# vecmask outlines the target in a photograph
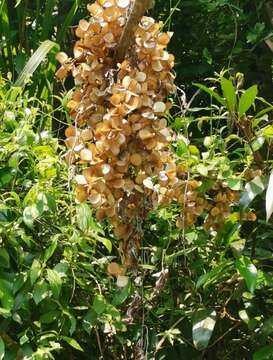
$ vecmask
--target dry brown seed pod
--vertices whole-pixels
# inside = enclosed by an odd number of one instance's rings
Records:
[[[107,270],[108,274],[113,276],[117,277],[121,275],[124,275],[125,272],[123,268],[118,264],[114,262],[113,262],[108,265]]]
[[[69,58],[67,54],[63,52],[59,52],[58,54],[57,52],[56,59],[62,66]]]
[[[155,135],[152,131],[152,130],[148,128],[145,128],[139,131],[139,136],[141,140],[145,140],[150,139]]]
[[[153,107],[154,112],[159,113],[164,113],[165,109],[166,111],[166,107],[165,103],[161,102],[156,102]]]
[[[117,225],[114,229],[114,233],[118,240],[119,239],[125,238],[126,235],[128,231],[128,229],[127,225],[123,224],[121,224]]]
[[[66,128],[65,133],[65,135],[67,138],[76,136],[77,134],[77,130],[76,128],[71,126],[71,127]]]
[[[135,166],[140,166],[142,163],[142,158],[140,154],[134,153],[136,154],[132,154],[130,158],[131,165],[132,163]]]
[[[92,152],[88,149],[83,149],[82,151],[81,149],[80,156],[80,157],[82,161],[91,162],[93,160],[93,156]]]
[[[130,5],[130,1],[132,0],[116,0],[117,4],[117,6],[123,9],[129,8],[127,7]]]
[[[82,185],[77,185],[75,190],[76,194],[76,199],[81,203],[85,201],[88,197],[88,188],[86,186]]]
[[[90,197],[89,195],[89,199],[90,203],[94,206],[97,206],[101,204],[102,199],[101,195],[95,192],[91,192]]]

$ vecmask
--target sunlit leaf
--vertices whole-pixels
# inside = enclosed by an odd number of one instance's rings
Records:
[[[272,170],[270,177],[269,176],[269,181],[266,193],[266,218],[268,222],[273,212],[273,172]]]
[[[47,278],[49,282],[52,293],[55,298],[57,298],[59,297],[62,285],[62,279],[57,271],[49,269],[47,269]]]
[[[216,311],[214,310],[200,310],[195,313],[194,314],[192,320],[193,325],[192,330],[193,341],[194,345],[198,350],[202,350],[206,349],[208,345],[212,335],[216,322]]]
[[[253,180],[246,184],[245,189],[241,196],[240,203],[241,204],[243,208],[247,208],[250,204],[255,198],[257,196],[263,192],[266,188],[267,182],[267,178],[263,176],[258,176],[253,179]]]
[[[62,336],[62,339],[70,345],[70,346],[79,351],[83,351],[82,352],[84,351],[77,341],[75,339],[64,336]]]
[[[240,98],[239,105],[239,114],[242,115],[247,112],[254,103],[257,95],[258,93],[258,89],[256,84],[245,91]]]
[[[0,360],[3,360],[5,356],[5,344],[1,336],[0,339]]]
[[[235,89],[231,80],[229,80],[223,77],[221,80],[221,86],[223,94],[226,100],[227,106],[229,110],[229,111],[234,112],[236,107],[236,94]]]
[[[49,40],[45,40],[34,53],[28,61],[19,76],[15,83],[15,86],[24,86],[26,81],[35,71],[39,66],[45,59],[47,55],[56,45],[57,44]]]
[[[244,279],[246,283],[248,290],[252,293],[255,291],[257,279],[257,270],[255,266],[250,260],[249,258],[245,257],[241,257],[236,260],[236,267],[240,274]]]

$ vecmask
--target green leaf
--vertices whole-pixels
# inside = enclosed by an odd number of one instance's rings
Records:
[[[228,186],[231,190],[238,191],[242,190],[243,186],[242,180],[233,178],[229,178],[231,179],[227,179],[227,181],[226,181]]]
[[[196,286],[197,289],[201,287],[201,286],[205,287],[222,277],[227,271],[229,266],[231,265],[231,263],[227,261],[224,261],[224,262],[216,266],[212,270],[205,274],[200,276],[197,281]]]
[[[31,76],[39,66],[45,59],[48,53],[57,45],[56,43],[49,40],[45,40],[34,53],[26,64],[23,70],[20,74],[16,82],[15,81],[15,86],[19,86],[22,87],[26,84],[25,83],[29,76]]]
[[[0,280],[0,298],[2,305],[2,307],[6,310],[10,311],[13,308],[14,304],[14,300],[12,292],[12,283],[8,282],[7,280],[1,279]]]
[[[96,296],[93,303],[93,307],[97,314],[99,315],[103,313],[106,308],[106,301],[103,295],[96,295]]]
[[[273,171],[272,171],[270,176],[268,185],[266,195],[266,218],[268,222],[273,212]]]
[[[10,167],[6,167],[1,169],[0,170],[0,186],[5,186],[9,184],[14,178],[16,174],[16,170]]]
[[[257,95],[258,94],[258,90],[257,85],[255,85],[246,90],[240,98],[239,103],[239,115],[241,115],[245,114],[254,103]]]
[[[10,258],[9,254],[6,249],[2,248],[0,248],[0,267],[7,268],[9,268],[10,264]]]
[[[0,360],[3,360],[5,356],[5,344],[1,336],[0,339]]]
[[[240,203],[243,208],[246,209],[255,198],[257,196],[263,192],[266,188],[267,184],[267,177],[263,176],[257,176],[250,182],[246,184],[245,189],[245,190],[241,195]]]
[[[60,316],[60,312],[55,310],[53,310],[48,312],[47,312],[41,315],[40,320],[40,322],[46,324],[50,324],[55,321],[58,320],[59,316]]]
[[[60,275],[57,271],[49,269],[47,269],[47,278],[49,282],[54,298],[59,298],[60,293],[62,285],[62,279]]]
[[[36,205],[32,205],[32,206],[27,207],[24,209],[23,216],[23,220],[26,225],[30,228],[32,228],[34,224],[34,222],[41,214],[41,209],[39,209]]]
[[[271,360],[273,355],[273,345],[269,345],[262,348],[255,352],[253,356],[253,360]]]
[[[49,247],[47,248],[43,259],[45,263],[46,262],[53,256],[53,255],[56,249],[58,244],[58,240],[57,236],[54,236]]]
[[[256,267],[252,263],[249,258],[245,257],[241,257],[236,260],[236,267],[240,274],[244,279],[246,283],[248,290],[252,293],[255,291],[257,278],[257,271]]]
[[[205,91],[207,93],[212,97],[216,99],[221,105],[225,105],[225,102],[223,98],[216,93],[213,89],[209,88],[202,84],[197,83],[193,83],[193,85],[197,87],[201,90]]]
[[[89,334],[90,334],[93,327],[94,326],[97,319],[97,313],[92,309],[90,309],[85,316],[83,320],[83,327],[85,331]]]
[[[104,235],[104,231],[103,230],[96,222],[93,217],[93,215],[89,205],[87,204],[80,204],[77,208],[77,221],[79,229],[83,232],[93,231],[101,234]]]
[[[33,292],[33,297],[34,301],[37,305],[48,296],[48,284],[43,280],[42,280],[38,282],[34,285]]]
[[[196,167],[196,169],[200,175],[201,175],[205,177],[209,176],[208,175],[208,167],[202,164],[198,164]]]
[[[236,104],[236,94],[235,89],[231,80],[229,80],[223,77],[221,80],[221,86],[223,94],[226,100],[228,110],[231,112],[235,112]]]
[[[206,349],[208,345],[212,335],[216,322],[216,311],[212,310],[200,310],[195,313],[194,314],[192,320],[193,325],[192,330],[193,341],[194,345],[198,350],[202,350]]]
[[[112,243],[109,239],[103,238],[98,236],[98,237],[95,238],[102,243],[108,251],[110,254],[112,251]]]
[[[130,294],[130,281],[125,287],[120,290],[119,290],[115,293],[112,301],[112,305],[117,306],[123,304],[126,300]]]
[[[77,341],[75,339],[64,336],[62,336],[62,339],[70,345],[70,346],[79,351],[84,352],[84,351]]]
[[[41,264],[38,260],[34,259],[34,260],[31,267],[30,272],[30,277],[31,285],[33,286],[36,281],[39,277],[42,271]]]

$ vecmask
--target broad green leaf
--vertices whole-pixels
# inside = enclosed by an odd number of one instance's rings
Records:
[[[266,218],[268,222],[273,212],[273,172],[272,170],[270,177],[269,176],[269,181],[266,193]]]
[[[1,169],[0,170],[0,185],[1,187],[6,186],[13,180],[16,174],[16,170],[10,167],[6,167]]]
[[[96,296],[93,303],[93,307],[97,314],[99,315],[103,313],[106,308],[106,301],[103,295],[96,295]]]
[[[233,178],[229,178],[231,179],[227,179],[227,185],[231,190],[238,191],[242,190],[243,186],[242,180]]]
[[[39,277],[41,273],[42,270],[41,263],[37,260],[35,258],[30,269],[30,277],[31,285],[33,286],[36,281]]]
[[[83,327],[85,331],[89,334],[90,334],[93,327],[94,326],[98,316],[95,310],[91,309],[90,309],[85,316],[83,320]]]
[[[53,310],[42,314],[40,318],[40,322],[45,324],[49,324],[55,321],[59,318],[60,314],[60,312],[56,310]]]
[[[5,356],[5,344],[1,336],[0,339],[0,360],[3,360]]]
[[[93,231],[101,234],[104,235],[104,231],[103,230],[96,222],[93,217],[93,215],[89,205],[87,204],[80,204],[77,208],[77,221],[79,229],[84,232]]]
[[[9,268],[10,264],[10,258],[9,254],[5,248],[0,248],[0,267],[7,268]]]
[[[62,339],[70,345],[70,346],[79,351],[83,351],[82,352],[84,351],[77,341],[75,339],[64,336],[62,336]]]
[[[214,310],[200,310],[193,314],[192,323],[193,324],[192,331],[193,341],[194,345],[198,350],[202,350],[206,349],[208,345],[212,335],[216,322],[216,311]]]
[[[32,228],[34,224],[34,222],[41,214],[40,210],[36,205],[32,205],[25,208],[23,214],[23,220],[26,225],[30,228]]]
[[[245,257],[241,257],[236,260],[236,267],[240,274],[244,279],[246,283],[248,290],[252,293],[255,291],[257,278],[257,271],[256,267],[252,263],[249,258]]]
[[[262,334],[265,334],[263,335],[268,336],[272,334],[273,332],[273,316],[271,317],[265,321],[261,329]]]
[[[53,255],[57,247],[58,243],[58,237],[56,236],[54,236],[51,241],[51,242],[50,246],[46,249],[45,254],[43,259],[45,263],[46,262],[53,256]]]
[[[255,352],[253,356],[253,360],[271,360],[273,356],[273,345],[269,345],[262,348]]]
[[[54,298],[59,298],[60,293],[62,285],[62,279],[60,275],[57,271],[49,269],[47,269],[47,278],[49,282]]]
[[[33,298],[35,303],[38,304],[48,296],[48,284],[43,280],[42,280],[38,282],[34,285],[33,292]]]
[[[26,64],[23,70],[19,76],[15,83],[15,87],[16,86],[24,87],[25,83],[29,76],[31,76],[39,66],[45,59],[47,55],[56,45],[56,43],[49,40],[45,40],[34,53]]]
[[[197,170],[199,174],[205,177],[209,176],[208,175],[208,167],[203,164],[200,164],[196,166],[196,170]]]
[[[14,304],[14,299],[12,291],[12,283],[8,282],[7,280],[1,279],[0,280],[0,298],[2,305],[2,307],[6,310],[10,311],[13,308]]]
[[[126,286],[120,290],[117,290],[115,294],[114,295],[112,302],[113,305],[116,306],[123,304],[126,300],[130,294],[130,281],[127,286]]]
[[[258,176],[253,179],[253,180],[246,184],[244,192],[241,195],[240,203],[243,208],[247,208],[257,195],[261,194],[266,188],[267,184],[267,177],[263,176]]]
[[[98,236],[98,237],[95,238],[102,243],[108,251],[110,254],[112,251],[112,243],[109,239],[103,238]]]
[[[239,115],[241,115],[245,114],[254,103],[257,95],[258,93],[258,89],[256,84],[245,91],[240,98],[239,103]]]
[[[225,105],[225,102],[223,98],[216,93],[213,89],[209,88],[202,84],[197,83],[193,83],[193,85],[197,87],[201,90],[205,91],[207,93],[212,97],[216,99],[221,105]]]
[[[221,86],[223,94],[226,100],[228,110],[231,112],[235,112],[236,106],[236,94],[235,89],[231,80],[229,80],[223,77],[221,80]]]

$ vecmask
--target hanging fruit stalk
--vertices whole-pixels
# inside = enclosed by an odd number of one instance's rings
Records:
[[[238,203],[238,193],[230,192],[217,197],[214,205],[210,204],[206,195],[197,191],[202,182],[194,180],[189,181],[183,166],[177,165],[170,147],[174,137],[167,125],[166,114],[171,107],[171,103],[167,101],[168,96],[176,92],[172,70],[174,63],[174,56],[165,50],[173,34],[160,31],[162,26],[150,17],[141,16],[148,6],[149,1],[111,0],[99,0],[88,6],[91,17],[89,21],[81,20],[76,31],[77,41],[74,47],[74,58],[70,59],[65,53],[59,53],[57,58],[62,65],[57,72],[57,77],[62,80],[71,72],[75,80],[76,88],[68,104],[70,114],[74,121],[74,126],[66,129],[66,144],[68,148],[66,159],[69,164],[77,164],[78,173],[75,177],[77,202],[87,201],[96,211],[97,220],[108,219],[113,226],[116,238],[120,240],[120,250],[125,268],[136,268],[138,261],[138,255],[143,235],[143,224],[149,211],[161,205],[167,205],[176,200],[182,206],[181,215],[177,220],[177,226],[183,229],[193,226],[206,211],[208,216],[204,224],[205,229],[220,229],[230,211],[230,205]],[[124,269],[114,264],[108,273],[112,275],[114,268],[117,276],[123,277]],[[133,43],[130,39],[132,34]]]

